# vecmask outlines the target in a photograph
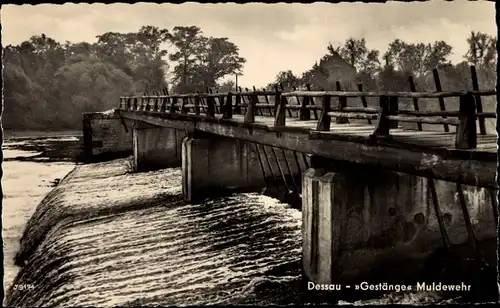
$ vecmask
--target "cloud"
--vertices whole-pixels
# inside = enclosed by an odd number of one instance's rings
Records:
[[[328,42],[339,45],[350,37],[365,38],[369,48],[379,49],[383,53],[390,42],[397,38],[410,42],[432,42],[436,40],[445,40],[454,47],[453,61],[460,61],[467,48],[466,39],[472,29],[496,35],[494,2],[452,1],[429,1],[424,2],[389,2],[384,4],[348,3],[333,4],[329,3],[299,4],[198,4],[194,3],[174,4],[154,4],[150,3],[105,5],[101,4],[27,5],[4,5],[1,9],[3,44],[16,44],[41,33],[60,41],[95,41],[96,36],[108,31],[125,32],[136,31],[145,24],[170,29],[178,25],[198,25],[207,36],[227,37],[239,46],[241,55],[247,59],[244,69],[244,75],[239,79],[242,85],[262,87],[272,80],[280,70],[290,69],[298,74],[306,70],[325,53]]]

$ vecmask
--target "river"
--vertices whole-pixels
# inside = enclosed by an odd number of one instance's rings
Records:
[[[36,295],[46,299],[30,301],[34,303],[52,303],[56,306],[97,306],[153,304],[158,305],[247,304],[307,304],[310,300],[301,285],[301,212],[272,198],[255,194],[237,194],[230,197],[206,201],[198,205],[173,204],[135,210],[81,223],[72,223],[60,228],[57,242],[49,241],[48,245],[60,246],[78,253],[65,274],[73,276],[62,289]],[[33,148],[33,143],[27,147],[26,143],[47,142],[38,140],[8,141],[4,144],[4,176],[1,182],[4,188],[3,221],[5,290],[11,285],[20,269],[13,262],[27,221],[45,195],[53,189],[55,183],[75,167],[75,163],[64,161],[47,161],[36,152],[19,150]],[[359,301],[353,304],[429,303],[437,299],[435,294],[421,293],[389,294],[379,299]],[[158,179],[158,175],[168,179],[168,188],[180,194],[181,173],[179,167],[142,175],[118,175],[134,178],[134,185],[147,185],[136,182],[143,176],[145,180]],[[107,167],[105,163],[102,171],[118,170],[113,162]],[[143,249],[146,254],[139,258],[129,253]],[[158,247],[153,249],[150,241],[154,237]],[[88,244],[101,242],[107,246],[93,246]],[[152,283],[148,288],[143,284],[146,280]],[[207,284],[217,288],[205,288]]]
[[[22,148],[26,145],[27,141],[14,140],[6,140],[3,146],[4,163],[2,163],[3,173],[2,184],[3,189],[2,226],[4,261],[4,289],[7,289],[12,283],[20,268],[14,265],[14,257],[19,248],[19,242],[25,227],[26,223],[44,196],[53,189],[54,185],[53,183],[64,176],[73,169],[75,164],[70,162],[47,162],[43,160],[39,161],[30,158],[39,156],[40,152],[20,150],[17,148]]]

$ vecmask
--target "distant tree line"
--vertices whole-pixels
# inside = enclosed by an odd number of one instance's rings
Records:
[[[197,26],[175,27],[170,30],[145,25],[136,32],[126,33],[108,32],[98,36],[96,43],[86,43],[58,42],[44,35],[34,36],[18,45],[9,45],[3,48],[4,62],[4,101],[3,126],[8,129],[80,129],[82,112],[100,111],[116,107],[119,95],[138,94],[154,91],[159,92],[167,88],[173,93],[187,93],[201,91],[211,88],[223,92],[234,91],[235,85],[233,81],[222,81],[226,75],[240,74],[246,60],[240,56],[238,47],[227,38],[207,37]],[[355,69],[355,78],[342,83],[343,89],[356,90],[356,83],[362,83],[365,90],[388,90],[403,91],[409,89],[408,76],[414,76],[417,90],[435,90],[432,77],[432,69],[436,68],[440,70],[443,88],[447,90],[469,89],[471,85],[469,65],[476,65],[481,87],[494,89],[496,81],[496,38],[480,32],[472,32],[467,40],[469,48],[463,62],[453,65],[448,59],[452,52],[452,47],[443,41],[426,44],[407,43],[398,39],[392,42],[382,57],[379,51],[368,48],[365,39],[348,39],[343,46],[328,45],[326,54],[301,76],[294,75],[290,70],[281,72],[267,87],[272,89],[276,83],[282,83],[286,89],[310,84],[312,88],[322,88],[335,89],[335,80],[328,78],[331,71],[330,60],[337,57]],[[172,46],[171,52],[167,53],[166,46]]]
[[[307,84],[313,90],[336,90],[338,80],[343,90],[358,91],[360,83],[364,91],[411,91],[410,80],[410,75],[416,91],[437,91],[437,85],[433,70],[437,69],[440,87],[445,91],[451,91],[472,90],[471,66],[475,66],[480,89],[495,89],[496,83],[497,51],[496,53],[497,38],[480,32],[472,31],[467,39],[468,49],[460,63],[452,64],[449,59],[452,54],[452,47],[444,41],[437,41],[433,43],[408,43],[398,39],[390,43],[385,53],[381,55],[378,50],[369,49],[365,39],[348,38],[342,46],[328,45],[326,54],[308,70],[300,76],[296,75],[290,70],[279,72],[274,80],[267,85],[268,90],[272,90],[276,84],[281,84],[286,91],[295,88],[304,89]],[[483,110],[487,112],[496,112],[496,96],[482,97]],[[420,110],[435,110],[439,109],[435,99],[422,99],[418,101]],[[458,110],[458,100],[450,99],[444,104],[448,110]],[[491,133],[495,131],[496,124],[495,119],[486,119],[487,131]],[[400,99],[401,107],[407,109],[414,109],[412,101],[408,99]],[[378,106],[376,99],[367,98],[368,104],[374,106]],[[333,78],[329,78],[329,74],[334,74]]]
[[[72,129],[81,127],[81,112],[100,111],[116,107],[119,96],[127,94],[139,94],[148,91],[162,91],[169,86],[173,92],[181,93],[197,91],[203,91],[208,87],[216,87],[218,80],[229,74],[240,73],[245,59],[239,56],[238,47],[226,38],[206,37],[198,26],[175,27],[171,30],[148,26],[143,26],[137,32],[127,33],[108,32],[98,36],[96,43],[61,43],[43,34],[34,36],[18,45],[9,45],[3,48],[4,62],[4,100],[3,127],[9,129]],[[173,46],[173,53],[167,54],[166,46]],[[172,84],[168,86],[167,81],[171,80]]]
[[[291,70],[279,72],[275,80],[268,85],[270,89],[275,83],[282,83],[285,88],[302,87],[306,84],[310,84],[312,88],[320,88],[320,75],[329,75],[327,67],[330,58],[337,56],[356,69],[356,78],[344,85],[347,89],[356,90],[355,83],[362,83],[365,89],[370,90],[404,91],[409,89],[408,76],[413,76],[418,89],[423,90],[435,90],[435,86],[432,73],[433,69],[438,69],[442,78],[443,89],[452,90],[463,90],[472,88],[471,80],[470,65],[476,66],[481,86],[485,88],[494,88],[496,83],[496,63],[497,59],[496,50],[497,38],[484,33],[473,31],[467,39],[468,49],[463,61],[454,65],[450,62],[449,58],[452,53],[452,47],[444,41],[437,41],[433,43],[408,43],[398,39],[389,44],[387,51],[382,56],[378,50],[369,49],[364,38],[360,39],[350,38],[346,40],[343,46],[327,45],[327,52],[318,63],[300,76],[294,75]],[[328,89],[335,89],[335,84],[328,84]]]

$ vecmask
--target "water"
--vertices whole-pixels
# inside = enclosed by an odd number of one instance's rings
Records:
[[[9,286],[19,271],[16,283],[29,283],[35,288],[31,291],[15,292],[9,302],[10,306],[39,306],[62,307],[85,306],[173,306],[219,304],[251,304],[255,305],[278,304],[304,304],[308,302],[306,291],[301,286],[301,212],[272,198],[256,194],[237,194],[196,204],[186,204],[181,201],[181,173],[179,168],[159,170],[147,173],[129,174],[126,159],[105,163],[79,166],[68,182],[57,186],[61,192],[56,199],[45,204],[42,212],[60,218],[55,222],[44,217],[27,227],[35,235],[44,234],[44,230],[51,230],[49,235],[31,255],[28,265],[20,271],[12,262],[27,221],[45,194],[52,189],[51,181],[62,177],[75,166],[71,163],[14,161],[4,162],[4,245],[6,277],[4,285]],[[439,299],[434,293],[391,293],[380,299],[358,301],[353,304],[421,303],[426,304]],[[7,157],[30,156],[37,154],[11,148],[4,151]],[[163,194],[177,196],[166,201]]]
[[[58,162],[42,163],[30,161],[8,160],[18,157],[29,157],[38,155],[38,152],[23,151],[15,149],[15,147],[24,145],[24,142],[17,141],[6,141],[3,150],[5,160],[2,165],[4,171],[2,181],[3,192],[2,225],[3,246],[4,258],[4,289],[11,285],[19,269],[13,262],[15,255],[19,248],[19,242],[25,227],[27,221],[45,195],[53,189],[52,181],[62,178],[74,167],[74,163],[62,162]]]
[[[63,306],[164,305],[183,305],[249,303],[259,304],[296,302],[301,296],[296,286],[300,279],[301,237],[301,212],[274,199],[257,194],[239,194],[194,205],[177,202],[149,204],[144,201],[144,208],[96,215],[82,219],[67,219],[51,228],[51,234],[34,253],[28,265],[20,271],[17,283],[22,283],[27,275],[34,277],[35,290],[13,296],[14,300],[25,305]],[[74,167],[73,163],[44,162],[36,158],[37,162],[12,160],[4,162],[4,222],[6,289],[20,270],[12,263],[19,246],[19,241],[28,220],[41,200],[52,188],[51,181],[62,177]],[[156,190],[146,186],[156,183],[168,183],[168,192],[181,196],[181,174],[179,168],[141,174],[127,174],[127,163],[123,160],[97,165],[78,166],[86,170],[80,177],[77,173],[74,178],[80,194],[68,189],[69,202],[91,211],[100,206],[109,206],[111,200],[148,200],[148,191],[152,197]],[[6,157],[37,157],[38,153],[16,150],[20,145],[11,143],[4,152]],[[59,204],[51,204],[52,209]]]

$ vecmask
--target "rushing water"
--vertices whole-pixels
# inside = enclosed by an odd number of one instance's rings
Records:
[[[39,247],[31,252],[27,265],[19,273],[15,283],[27,283],[35,286],[31,292],[17,291],[9,299],[8,305],[64,307],[83,306],[172,306],[218,304],[306,304],[310,299],[301,285],[301,212],[272,198],[256,194],[237,194],[196,204],[187,204],[181,201],[181,173],[179,168],[136,174],[128,173],[127,159],[105,163],[79,166],[66,183],[59,185],[57,194],[38,209],[40,220],[32,219],[28,229],[36,236],[50,230],[46,238],[38,238]],[[13,264],[14,255],[19,248],[19,241],[27,221],[44,195],[52,189],[50,182],[57,178],[62,178],[75,164],[63,162],[35,162],[11,160],[4,163],[4,204],[3,219],[5,286],[11,284],[18,270]],[[410,304],[431,302],[439,298],[432,294],[419,293],[388,294],[385,298],[357,303],[362,304],[406,303]],[[36,153],[14,150],[12,145],[3,151],[6,157],[32,156]],[[47,216],[58,218],[56,223],[48,221]],[[161,194],[174,196],[167,202]],[[70,217],[76,209],[80,216]],[[104,208],[115,210],[97,211]]]
[[[92,216],[84,219],[64,220],[54,228],[19,274],[17,283],[22,283],[26,274],[35,279],[36,290],[11,297],[18,304],[57,306],[166,305],[226,304],[235,303],[297,303],[302,297],[299,293],[301,246],[301,213],[274,199],[257,194],[237,194],[232,196],[190,205],[180,201],[156,204],[145,204],[144,208]],[[3,219],[5,248],[6,290],[19,270],[13,263],[14,256],[19,247],[19,240],[28,220],[41,200],[52,188],[51,181],[61,178],[73,168],[74,164],[66,163],[22,161],[9,159],[4,164],[4,177],[3,182],[5,194]],[[170,169],[139,175],[123,174],[127,164],[123,160],[119,169],[116,163],[102,164],[102,168],[89,166],[85,176],[94,177],[94,181],[81,177],[82,184],[94,184],[96,196],[102,197],[107,194],[113,199],[122,192],[114,186],[119,182],[127,193],[145,193],[147,180],[159,182],[158,174],[164,176],[169,184],[169,190],[180,196],[181,190],[180,169]],[[36,157],[38,153],[15,150],[16,144],[11,143],[4,152],[6,158]],[[93,193],[89,187],[81,192],[87,195],[89,203],[99,199],[90,197]],[[127,181],[117,181],[113,176],[132,179],[134,186],[127,187]],[[36,282],[44,280],[43,286]]]
[[[19,242],[25,227],[27,221],[45,195],[53,189],[53,181],[62,178],[74,167],[74,163],[62,162],[38,163],[40,162],[14,160],[14,158],[27,158],[36,156],[40,153],[18,150],[14,148],[25,145],[25,142],[6,141],[3,148],[4,161],[2,165],[4,171],[2,181],[3,192],[2,223],[3,248],[4,258],[4,289],[11,285],[13,280],[19,269],[13,262],[15,255],[19,248]]]

